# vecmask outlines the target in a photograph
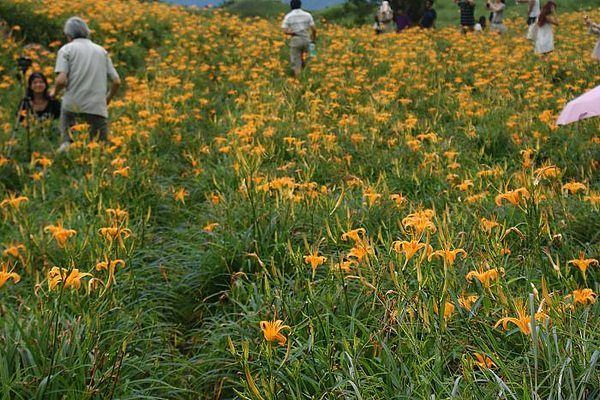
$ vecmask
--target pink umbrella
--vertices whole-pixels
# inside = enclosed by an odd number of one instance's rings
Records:
[[[598,86],[571,101],[565,106],[556,122],[557,125],[565,125],[576,121],[600,115],[600,86]]]

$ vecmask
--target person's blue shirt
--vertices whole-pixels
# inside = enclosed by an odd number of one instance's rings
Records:
[[[437,12],[433,9],[426,9],[423,14],[421,21],[421,27],[425,28],[429,28],[433,27],[433,25],[437,17]]]

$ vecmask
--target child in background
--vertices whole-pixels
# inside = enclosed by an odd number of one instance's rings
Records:
[[[481,33],[485,30],[487,23],[486,17],[481,15],[478,21],[475,25],[474,28],[474,32],[477,33]]]
[[[599,38],[592,52],[592,58],[597,59],[595,60],[600,60],[600,24],[590,21],[588,16],[584,16],[584,20],[589,29],[589,33],[598,36]]]

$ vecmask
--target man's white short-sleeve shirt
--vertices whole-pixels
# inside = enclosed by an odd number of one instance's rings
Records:
[[[55,73],[67,73],[67,85],[65,93],[62,99],[62,108],[67,111],[78,113],[84,113],[108,117],[106,98],[108,80],[118,79],[119,77],[106,50],[88,39],[78,37],[62,47],[58,52],[55,68]]]

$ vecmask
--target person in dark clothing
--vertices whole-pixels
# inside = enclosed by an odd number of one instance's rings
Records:
[[[425,3],[425,10],[418,25],[423,28],[430,29],[430,28],[435,29],[436,25],[437,15],[436,11],[433,7],[433,0],[427,0]]]
[[[396,32],[400,32],[409,27],[413,24],[409,17],[407,13],[404,9],[400,9],[395,12],[394,20],[395,19],[397,30],[396,28]]]
[[[473,0],[455,0],[455,3],[459,6],[460,10],[460,17],[461,31],[464,33],[474,30],[475,21],[474,12],[475,8],[475,4]]]

